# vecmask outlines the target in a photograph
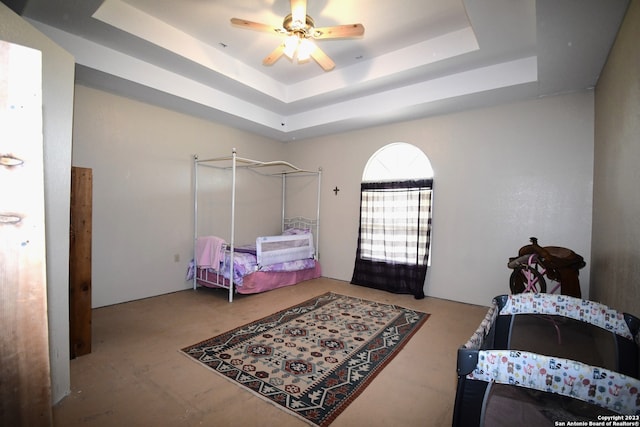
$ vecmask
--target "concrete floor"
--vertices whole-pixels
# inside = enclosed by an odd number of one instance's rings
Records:
[[[54,425],[58,427],[89,426],[195,426],[292,427],[308,424],[199,365],[181,353],[180,349],[329,291],[411,308],[432,314],[430,318],[399,353],[333,423],[334,427],[451,426],[456,383],[456,351],[474,332],[488,308],[432,298],[417,300],[409,295],[398,295],[323,278],[256,295],[239,295],[229,304],[226,291],[201,288],[196,291],[188,290],[93,310],[93,332],[92,353],[71,361],[71,393],[54,407]]]

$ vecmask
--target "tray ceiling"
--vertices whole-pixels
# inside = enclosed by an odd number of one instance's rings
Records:
[[[228,20],[233,17],[279,26],[290,9],[289,0],[28,0],[13,8],[77,59],[76,82],[226,124],[284,142],[498,103],[591,89],[596,83],[627,7],[628,0],[379,0],[366,2],[351,0],[308,0],[307,12],[320,27],[361,22],[366,29],[363,38],[316,41],[337,65],[334,70],[326,73],[313,61],[301,65],[282,56],[273,66],[262,66],[262,59],[281,42],[281,36],[233,27]]]

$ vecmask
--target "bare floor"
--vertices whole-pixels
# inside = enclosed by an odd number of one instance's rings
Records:
[[[329,291],[401,306],[432,314],[430,318],[399,353],[333,423],[334,427],[443,426],[451,426],[456,383],[456,351],[475,331],[488,308],[431,298],[417,300],[409,295],[398,295],[352,285],[342,281],[321,278],[294,286],[254,295],[239,295],[229,304],[226,291],[199,288],[93,310],[93,332],[92,353],[71,361],[71,393],[54,407],[54,425],[58,427],[89,426],[200,426],[287,427],[302,426],[306,423],[199,365],[181,353],[180,349]]]

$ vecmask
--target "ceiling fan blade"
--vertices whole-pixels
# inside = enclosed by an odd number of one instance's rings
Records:
[[[264,58],[263,63],[263,65],[272,65],[283,55],[285,47],[284,43],[282,43],[272,51],[268,56]]]
[[[316,47],[311,53],[311,57],[326,71],[331,71],[335,66],[335,64],[320,48]]]
[[[306,18],[307,0],[290,0],[291,7],[292,21],[294,22],[298,21],[304,24],[306,22]]]
[[[319,39],[341,38],[358,37],[364,35],[364,26],[361,24],[350,24],[348,25],[343,25],[328,27],[315,28],[313,32],[313,39]]]
[[[281,34],[285,32],[282,28],[279,28],[264,24],[258,23],[237,18],[231,18],[231,24],[244,28],[258,31],[267,32],[271,32],[277,34]]]

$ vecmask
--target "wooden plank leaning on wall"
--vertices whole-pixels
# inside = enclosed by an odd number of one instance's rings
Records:
[[[70,357],[73,358],[91,353],[91,324],[92,320],[91,313],[91,273],[92,213],[92,170],[88,168],[72,167],[71,182],[71,209],[69,269],[69,286]]]

